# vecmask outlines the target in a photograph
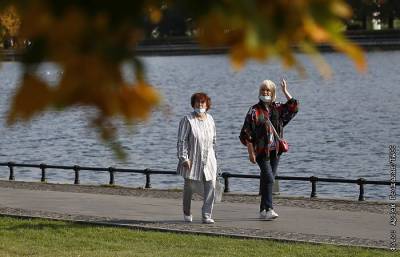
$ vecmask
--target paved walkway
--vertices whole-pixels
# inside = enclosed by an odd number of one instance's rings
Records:
[[[381,213],[353,210],[336,210],[320,208],[318,209],[292,206],[288,204],[274,207],[281,217],[273,221],[258,220],[258,203],[221,202],[216,204],[214,210],[214,216],[216,223],[212,225],[201,224],[200,210],[202,201],[193,201],[192,207],[194,222],[189,224],[182,221],[182,205],[180,199],[150,197],[53,191],[33,190],[5,187],[0,187],[0,214],[52,218],[57,219],[112,224],[117,224],[122,226],[139,227],[145,229],[181,231],[190,233],[219,234],[234,236],[238,236],[327,243],[343,245],[355,245],[372,247],[387,248],[391,230],[396,229],[399,236],[399,226],[394,227],[389,224],[389,206]]]

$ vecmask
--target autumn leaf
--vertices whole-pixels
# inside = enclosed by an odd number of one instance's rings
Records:
[[[11,104],[11,111],[8,113],[7,122],[8,125],[14,124],[19,119],[23,120],[27,120],[40,113],[44,111],[48,107],[52,100],[53,95],[51,90],[47,84],[33,75],[26,73],[22,81],[22,84],[15,95]]]

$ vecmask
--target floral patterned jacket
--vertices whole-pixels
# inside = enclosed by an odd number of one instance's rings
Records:
[[[272,103],[271,108],[266,108],[265,104],[261,101],[250,108],[245,118],[245,120],[239,136],[241,143],[246,146],[248,142],[251,142],[255,148],[256,155],[265,154],[269,156],[270,152],[276,149],[271,149],[271,145],[275,145],[275,143],[271,142],[272,138],[276,142],[277,138],[270,135],[273,131],[267,118],[269,118],[272,124],[280,137],[283,137],[283,127],[287,125],[292,118],[298,113],[298,101],[293,98],[284,103]]]

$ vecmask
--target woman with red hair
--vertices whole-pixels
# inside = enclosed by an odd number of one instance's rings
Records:
[[[211,115],[207,112],[211,106],[211,99],[204,93],[194,93],[191,98],[191,104],[193,111],[181,119],[179,126],[177,148],[177,154],[179,161],[177,169],[177,173],[181,175],[184,179],[183,202],[183,207],[184,221],[188,222],[192,222],[193,218],[191,212],[191,201],[194,188],[200,185],[204,188],[202,212],[202,222],[206,224],[213,224],[212,213],[215,196],[215,189],[217,170],[217,165],[215,152],[216,134],[215,124]]]

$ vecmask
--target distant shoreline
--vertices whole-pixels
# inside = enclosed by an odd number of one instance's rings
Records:
[[[229,51],[227,47],[222,47],[206,48],[202,47],[193,39],[185,37],[174,37],[176,38],[149,40],[145,40],[139,43],[139,44],[135,50],[138,56],[171,56],[194,55],[225,54]],[[400,30],[383,30],[381,31],[350,31],[346,32],[347,38],[361,46],[366,51],[381,51],[400,50]],[[15,49],[0,49],[1,61],[21,61],[23,50]],[[318,47],[321,52],[331,52],[335,50],[329,45],[323,44]]]

